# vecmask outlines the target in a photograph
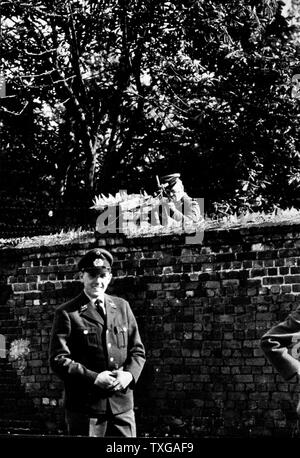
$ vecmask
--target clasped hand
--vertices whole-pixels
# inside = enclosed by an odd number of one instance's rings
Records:
[[[94,383],[100,388],[113,391],[119,391],[125,389],[129,385],[133,378],[131,373],[127,371],[117,370],[111,371],[104,371],[99,373]]]

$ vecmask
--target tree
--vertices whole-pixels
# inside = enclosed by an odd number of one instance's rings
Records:
[[[14,111],[20,121],[31,113],[31,139],[27,144],[36,167],[38,185],[57,203],[64,205],[76,196],[87,208],[96,192],[115,192],[123,188],[136,193],[141,188],[154,191],[156,174],[180,170],[190,194],[205,198],[211,211],[215,202],[228,201],[234,210],[244,204],[269,207],[275,204],[287,205],[296,204],[295,190],[298,185],[299,152],[299,101],[292,98],[289,85],[297,55],[288,21],[281,14],[282,2],[273,0],[214,1],[188,0],[120,0],[96,2],[92,0],[34,0],[30,4],[20,1],[2,1],[2,39],[1,43],[2,65],[7,81],[8,97],[1,100],[3,131],[2,142],[13,136],[9,127]],[[11,143],[17,148],[20,140]]]
[[[118,146],[123,129],[123,109],[129,96],[126,91],[130,85],[129,78],[140,79],[139,56],[140,38],[138,29],[131,31],[130,16],[138,13],[141,2],[131,2],[131,11],[128,11],[128,0],[98,2],[90,1],[35,1],[30,4],[19,1],[2,3],[2,49],[7,77],[7,84],[18,93],[15,110],[19,102],[25,107],[28,103],[32,104],[35,115],[51,119],[52,124],[56,124],[56,132],[61,131],[60,123],[67,122],[71,133],[69,140],[69,149],[72,153],[71,161],[75,162],[77,167],[84,161],[83,183],[90,195],[94,189],[96,171],[101,172],[105,165],[106,157]],[[132,63],[129,49],[130,45],[135,47],[135,59]],[[13,112],[3,105],[2,109],[7,112]],[[68,180],[66,170],[64,180]],[[77,157],[73,154],[77,149]]]
[[[275,204],[284,206],[299,205],[296,191],[299,187],[299,101],[292,97],[289,83],[294,73],[297,60],[297,49],[291,39],[291,31],[288,21],[281,15],[282,3],[274,1],[238,1],[208,2],[191,1],[182,3],[175,11],[181,11],[182,48],[160,64],[160,74],[168,75],[163,81],[159,81],[158,98],[163,93],[167,98],[166,104],[169,108],[171,126],[164,131],[162,145],[170,139],[171,145],[167,143],[167,159],[162,158],[156,169],[175,167],[181,169],[194,195],[204,196],[211,209],[213,202],[229,202],[232,209],[245,208],[269,208]]]

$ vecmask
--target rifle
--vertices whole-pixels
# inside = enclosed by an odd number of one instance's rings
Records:
[[[158,190],[155,194],[155,196],[161,198],[161,199],[166,198],[168,201],[168,194],[166,190],[167,184],[161,184],[158,176],[156,174],[156,178]]]

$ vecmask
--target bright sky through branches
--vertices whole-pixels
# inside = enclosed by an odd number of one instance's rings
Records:
[[[288,10],[291,6],[291,0],[284,0],[282,1],[286,4],[285,5],[283,8],[282,12],[283,16],[286,16],[288,12]]]

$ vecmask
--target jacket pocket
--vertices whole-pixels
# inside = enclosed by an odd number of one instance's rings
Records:
[[[127,331],[127,327],[125,326],[115,326],[114,331],[116,338],[118,348],[123,348],[127,347],[128,341]]]
[[[99,341],[98,334],[94,331],[88,329],[84,329],[82,332],[84,339],[85,342],[88,346],[93,347],[98,347],[99,345]]]

